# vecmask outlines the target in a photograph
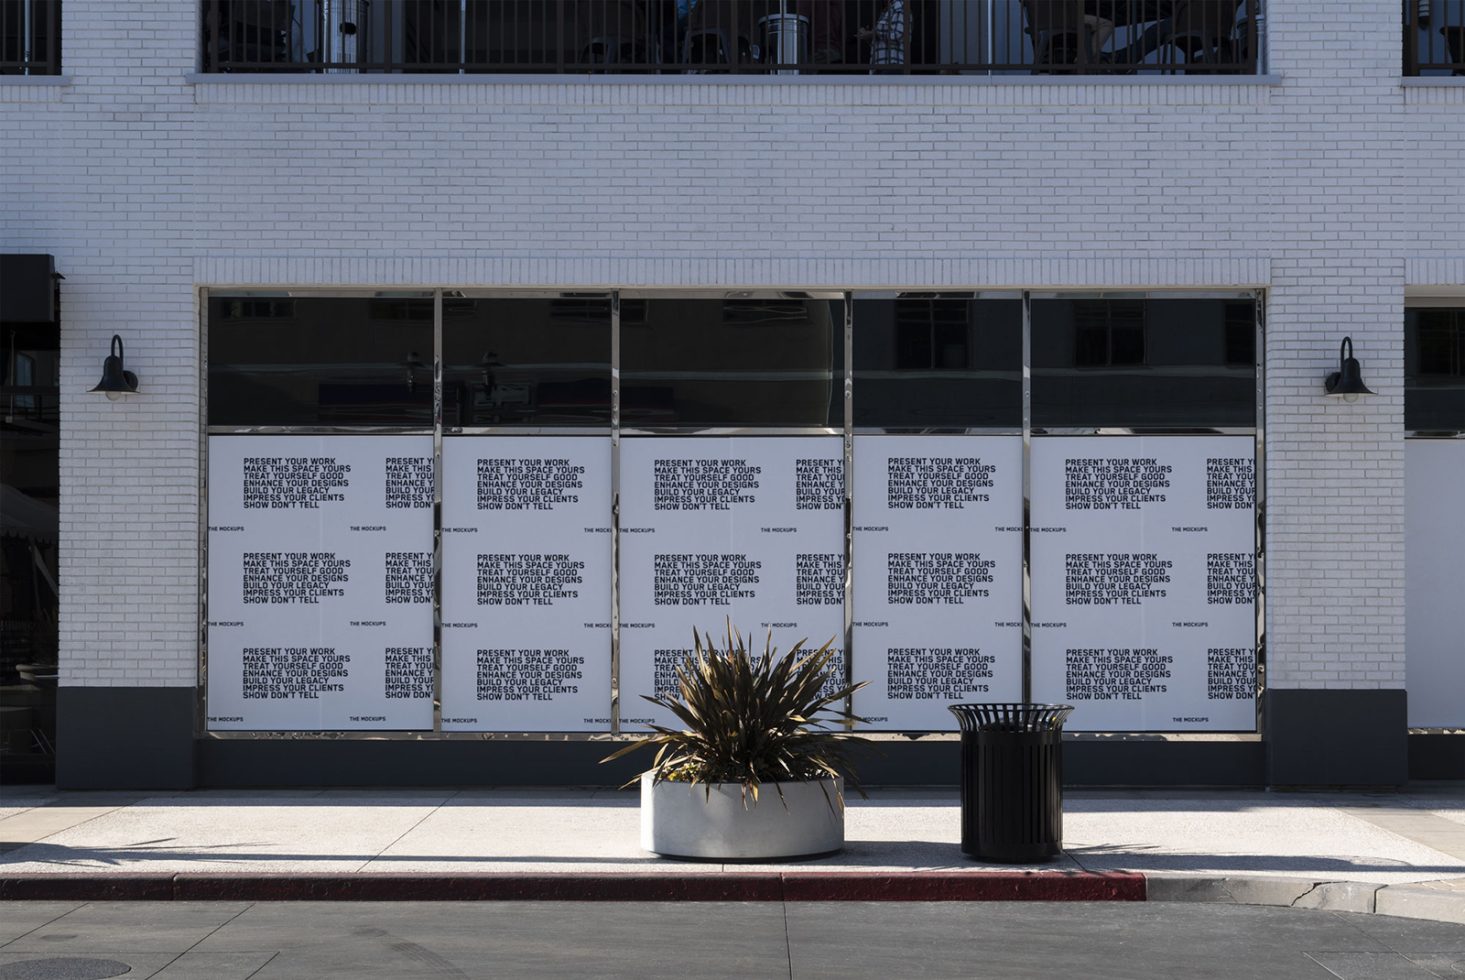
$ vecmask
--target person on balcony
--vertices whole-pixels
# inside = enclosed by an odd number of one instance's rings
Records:
[[[861,40],[868,40],[871,45],[870,63],[873,71],[882,66],[904,65],[906,61],[905,47],[907,22],[904,0],[887,0],[873,27],[861,27],[856,36]]]

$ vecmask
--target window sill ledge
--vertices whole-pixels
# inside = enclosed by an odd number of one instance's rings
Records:
[[[72,77],[64,75],[45,75],[19,76],[5,75],[0,77],[0,103],[53,101],[59,99],[72,85]]]

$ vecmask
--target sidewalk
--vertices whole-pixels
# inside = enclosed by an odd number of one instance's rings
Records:
[[[1465,785],[1454,783],[1397,794],[1342,794],[1209,791],[1067,791],[1063,857],[1046,865],[1019,867],[972,862],[959,852],[959,802],[955,788],[872,790],[869,799],[850,798],[844,852],[827,858],[784,864],[689,863],[662,859],[639,850],[638,797],[631,791],[556,789],[194,791],[186,793],[60,793],[48,788],[8,787],[0,792],[0,898],[523,898],[918,899],[1044,898],[1211,901],[1364,911],[1465,923]]]

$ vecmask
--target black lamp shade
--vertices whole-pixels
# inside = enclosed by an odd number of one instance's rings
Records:
[[[111,352],[104,362],[102,377],[99,383],[90,391],[107,393],[110,398],[119,394],[136,393],[138,386],[138,381],[135,374],[124,369],[124,357],[123,346],[120,335],[114,335],[111,344]]]
[[[1351,337],[1345,337],[1340,346],[1340,370],[1331,374],[1325,380],[1325,389],[1328,396],[1341,397],[1351,401],[1361,395],[1371,395],[1375,393],[1362,382],[1359,361],[1353,357]]]

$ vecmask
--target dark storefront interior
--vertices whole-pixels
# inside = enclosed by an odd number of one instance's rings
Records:
[[[50,782],[54,775],[56,686],[58,673],[58,592],[59,296],[50,255],[4,255],[0,257],[0,336],[4,342],[0,363],[0,401],[4,401],[0,431],[0,639],[0,782]]]

